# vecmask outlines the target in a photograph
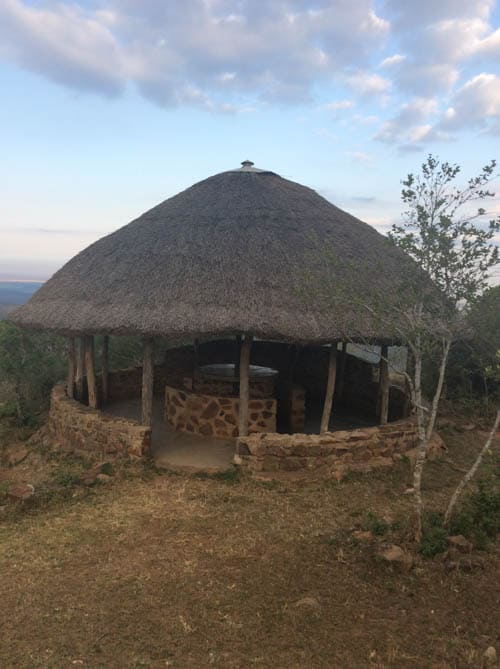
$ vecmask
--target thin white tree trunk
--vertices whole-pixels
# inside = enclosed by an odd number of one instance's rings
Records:
[[[453,510],[460,496],[467,485],[474,476],[477,470],[480,465],[484,455],[490,447],[494,437],[500,425],[500,408],[497,412],[495,421],[491,431],[486,442],[481,450],[472,466],[464,476],[455,490],[451,498],[446,511],[444,519],[444,525],[448,527],[452,514]]]
[[[443,343],[443,352],[440,366],[438,382],[433,401],[429,421],[427,426],[426,435],[427,439],[430,440],[432,436],[435,426],[439,404],[441,398],[445,377],[449,353],[451,345],[451,339],[447,338]]]
[[[415,399],[417,403],[417,422],[419,438],[419,447],[415,464],[413,477],[416,523],[415,540],[420,543],[422,536],[422,521],[423,503],[421,489],[422,476],[431,438],[433,434],[443,387],[449,352],[451,345],[451,339],[446,339],[443,343],[443,351],[440,365],[438,381],[432,403],[430,414],[426,426],[424,410],[422,403],[421,379],[422,373],[422,358],[419,350],[415,362]]]
[[[424,422],[424,409],[422,403],[421,381],[422,361],[420,350],[415,352],[415,379],[414,398],[416,411],[419,446],[413,473],[414,501],[414,506],[416,519],[415,538],[417,542],[421,542],[422,532],[422,514],[423,504],[421,490],[421,483],[424,463],[426,458],[427,450],[426,434]]]

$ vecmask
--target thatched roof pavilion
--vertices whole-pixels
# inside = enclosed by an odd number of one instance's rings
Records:
[[[271,172],[257,169],[247,160],[241,168],[212,176],[154,207],[134,221],[94,243],[73,258],[36,292],[29,302],[12,313],[9,320],[23,327],[56,331],[72,338],[85,336],[87,343],[87,374],[92,385],[92,337],[97,334],[110,335],[132,334],[145,336],[144,420],[148,421],[148,378],[153,337],[160,336],[174,340],[213,337],[242,336],[297,343],[329,344],[349,340],[394,341],[394,332],[371,316],[382,295],[387,299],[396,299],[413,267],[405,255],[374,229],[326,200],[314,191]],[[243,375],[250,355],[243,345],[241,370]],[[240,393],[245,394],[245,385],[242,381]],[[97,402],[90,391],[90,402]]]

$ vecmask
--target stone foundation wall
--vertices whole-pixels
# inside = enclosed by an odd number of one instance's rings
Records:
[[[66,396],[64,383],[54,387],[52,391],[48,425],[49,431],[56,441],[64,448],[101,453],[121,453],[139,457],[149,455],[151,442],[151,430],[134,420],[113,416],[90,408]]]
[[[238,437],[238,427],[239,399],[235,397],[220,397],[191,393],[167,385],[165,393],[165,419],[177,430],[209,436],[224,438]],[[249,404],[249,432],[276,432],[276,414],[277,404],[275,399],[250,399]]]
[[[340,476],[347,471],[359,471],[366,472],[378,467],[389,467],[417,445],[417,431],[413,421],[407,420],[382,426],[356,430],[332,432],[320,435],[298,434],[289,435],[275,434],[255,434],[239,438],[237,444],[237,463],[245,469],[254,472],[264,472],[314,470],[319,474]]]

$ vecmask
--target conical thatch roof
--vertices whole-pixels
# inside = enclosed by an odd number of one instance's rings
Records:
[[[395,298],[411,266],[407,258],[376,230],[328,202],[314,191],[272,173],[254,169],[247,163],[244,168],[215,175],[168,199],[125,226],[94,243],[72,259],[35,293],[28,303],[11,314],[10,320],[22,326],[58,331],[67,334],[98,333],[160,335],[174,339],[247,332],[262,338],[301,342],[328,342],[346,335],[354,337],[391,338],[395,333],[376,324],[365,305],[379,308],[381,296]]]

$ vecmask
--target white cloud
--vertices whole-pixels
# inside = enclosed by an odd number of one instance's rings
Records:
[[[391,56],[384,59],[380,64],[381,67],[391,67],[399,63],[400,63],[406,59],[406,55],[397,54],[395,54]]]
[[[407,103],[404,103],[400,108],[398,113],[392,118],[384,123],[376,134],[375,138],[379,140],[390,144],[397,143],[406,143],[413,144],[429,137],[431,130],[431,125],[423,123],[428,117],[436,113],[438,107],[435,99],[431,98],[417,98]]]
[[[391,25],[392,33],[405,57],[403,60],[389,58],[384,66],[390,65],[396,87],[405,92],[416,95],[429,97],[435,95],[447,94],[458,81],[462,66],[469,61],[480,58],[498,56],[500,52],[500,36],[489,23],[495,0],[422,0],[417,3],[412,0],[387,0],[386,7],[390,10],[393,21]]]
[[[218,110],[224,104],[240,105],[242,97],[248,105],[248,97],[270,101],[293,102],[308,100],[316,83],[338,79],[351,66],[362,68],[368,64],[372,50],[381,46],[389,30],[389,22],[376,14],[372,0],[357,0],[356,4],[341,0],[284,0],[280,2],[259,3],[248,0],[184,0],[180,2],[161,2],[157,0],[102,0],[98,3],[76,0],[70,5],[54,0],[45,0],[42,6],[27,0],[0,0],[0,56],[67,86],[79,89],[86,88],[99,93],[117,94],[132,82],[145,95],[161,105],[190,104]],[[222,104],[219,96],[226,96]]]
[[[500,76],[489,73],[481,73],[468,81],[451,97],[451,105],[446,111],[440,125],[443,129],[478,128],[489,130],[496,133],[500,132]]]
[[[345,76],[345,81],[348,87],[354,91],[362,95],[381,95],[388,92],[391,86],[391,82],[387,79],[375,73],[367,71],[358,71],[358,72]]]
[[[341,100],[332,102],[327,104],[326,107],[328,109],[335,112],[341,110],[349,109],[354,107],[356,103],[352,100],[344,99],[346,100]]]

